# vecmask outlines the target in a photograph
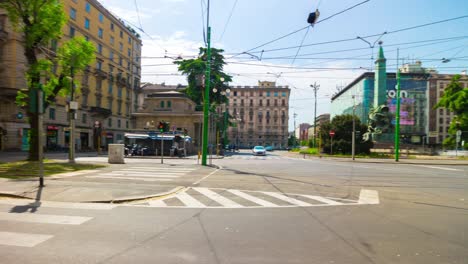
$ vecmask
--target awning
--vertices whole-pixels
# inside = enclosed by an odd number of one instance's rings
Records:
[[[183,139],[188,142],[191,142],[191,137],[182,135],[166,134],[156,134],[150,133],[146,134],[142,133],[125,133],[125,138],[132,139],[143,139],[162,140],[167,140],[172,141],[177,136],[181,137]]]

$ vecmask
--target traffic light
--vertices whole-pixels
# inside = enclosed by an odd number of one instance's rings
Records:
[[[320,14],[319,10],[317,8],[316,11],[309,14],[307,21],[307,22],[313,26],[317,21]]]
[[[159,122],[158,128],[161,133],[164,132],[164,123],[163,122]]]

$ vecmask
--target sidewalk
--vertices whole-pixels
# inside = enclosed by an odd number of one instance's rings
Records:
[[[184,187],[178,182],[153,183],[134,181],[122,181],[102,182],[90,180],[85,176],[96,175],[102,172],[121,169],[127,167],[149,165],[154,166],[156,172],[160,168],[174,168],[181,165],[183,168],[192,167],[197,169],[199,175],[203,175],[208,172],[208,167],[202,167],[197,165],[196,160],[180,159],[164,160],[164,164],[160,164],[159,161],[148,159],[126,159],[126,164],[107,164],[107,157],[80,157],[75,160],[80,163],[100,163],[109,165],[108,167],[96,170],[80,171],[65,173],[44,177],[45,187],[39,188],[39,177],[17,180],[13,180],[0,178],[0,199],[7,197],[21,198],[46,201],[65,202],[90,202],[115,203],[152,198],[166,195],[176,192]]]
[[[455,159],[451,159],[443,157],[438,156],[421,158],[410,159],[406,158],[401,158],[397,163],[394,159],[390,159],[366,158],[356,158],[354,161],[350,158],[334,157],[322,156],[321,158],[317,156],[306,155],[305,154],[305,159],[332,161],[344,162],[365,163],[393,164],[406,164],[429,165],[446,165],[450,166],[455,165],[463,165],[468,166],[468,160]],[[294,152],[286,152],[279,154],[286,156],[294,158],[303,159],[304,155]]]

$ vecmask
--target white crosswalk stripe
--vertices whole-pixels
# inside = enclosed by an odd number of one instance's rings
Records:
[[[1,210],[0,215],[0,246],[33,247],[53,238],[54,234],[48,234],[32,232],[17,232],[17,230],[6,230],[7,227],[14,227],[21,223],[25,225],[26,229],[30,224],[50,226],[51,225],[74,226],[81,225],[93,219],[93,217],[85,216],[49,214],[37,211],[37,208],[58,208],[82,210],[110,210],[118,206],[117,205],[109,204],[85,203],[69,203],[63,202],[41,201],[18,199],[0,199]]]
[[[356,205],[369,204],[379,204],[377,191],[362,190],[360,200],[353,200],[312,195],[300,194],[288,194],[273,192],[253,191],[213,188],[191,187],[164,198],[142,203],[137,203],[129,206],[158,207],[195,208],[259,208],[263,207],[268,208],[291,207],[333,206]],[[372,193],[372,199],[367,199],[369,193]],[[217,202],[214,205],[211,201]]]
[[[234,155],[227,158],[234,159],[251,160],[278,160],[282,158],[278,156],[262,156],[244,155]]]
[[[164,182],[171,181],[186,175],[197,169],[195,168],[189,168],[177,167],[173,168],[167,167],[159,167],[137,166],[139,167],[122,168],[124,169],[109,171],[105,171],[95,175],[91,175],[85,176],[86,178],[103,179],[133,180],[151,182],[163,181]]]

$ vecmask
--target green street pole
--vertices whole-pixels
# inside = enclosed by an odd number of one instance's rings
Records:
[[[398,65],[399,48],[397,51],[397,81],[396,108],[396,112],[395,123],[396,121],[395,128],[395,147],[394,145],[395,151],[395,161],[398,162],[399,160],[399,153],[400,133],[400,71]]]
[[[203,130],[202,153],[202,165],[205,166],[207,165],[207,157],[208,137],[208,130],[209,126],[208,125],[209,103],[210,79],[211,67],[211,49],[210,45],[211,31],[211,27],[208,27],[207,32],[207,59],[206,63],[205,82],[204,108],[204,115]]]

